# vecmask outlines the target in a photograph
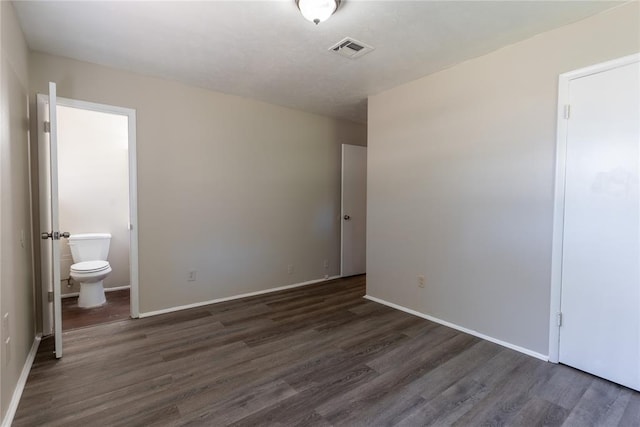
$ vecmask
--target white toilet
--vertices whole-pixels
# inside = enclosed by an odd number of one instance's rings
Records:
[[[111,235],[106,233],[91,233],[87,234],[74,234],[69,237],[68,242],[74,263],[70,269],[70,275],[72,279],[80,283],[80,290],[78,302],[78,306],[84,308],[89,308],[103,305],[106,301],[103,285],[103,280],[110,274],[112,270],[107,259],[110,243]]]

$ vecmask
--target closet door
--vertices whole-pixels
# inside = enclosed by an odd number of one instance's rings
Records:
[[[560,329],[559,360],[563,363],[640,391],[640,211],[639,207],[640,125],[640,68],[636,62],[569,81],[569,110],[566,157],[564,230],[562,252],[562,288],[561,301],[562,325]]]
[[[342,171],[341,246],[341,273],[343,277],[366,273],[366,187],[367,147],[342,144]]]

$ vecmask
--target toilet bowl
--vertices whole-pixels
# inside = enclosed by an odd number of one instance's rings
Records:
[[[80,291],[78,301],[78,307],[85,308],[90,308],[103,305],[106,301],[103,284],[103,280],[113,271],[107,259],[106,261],[109,250],[111,235],[107,233],[87,233],[85,234],[72,234],[69,238],[68,242],[74,263],[70,268],[70,277],[80,284]]]
[[[89,308],[103,305],[106,301],[103,284],[103,280],[113,271],[107,261],[96,260],[98,261],[86,261],[73,264],[70,269],[70,275],[72,279],[80,283],[80,293],[78,301],[78,306],[84,308]]]

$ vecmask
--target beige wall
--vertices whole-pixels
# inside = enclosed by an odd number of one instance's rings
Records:
[[[3,325],[0,335],[0,368],[1,386],[0,395],[1,419],[5,417],[19,377],[34,339],[35,333],[31,231],[30,224],[27,99],[28,91],[28,51],[11,3],[1,1],[1,31],[0,148],[0,289],[0,315],[8,314],[8,325]],[[4,343],[9,339],[9,347]]]
[[[59,96],[131,108],[137,111],[140,307],[141,313],[322,278],[325,273],[322,261],[329,260],[328,275],[339,273],[340,143],[367,144],[365,126],[205,90],[176,83],[35,52],[31,57],[31,92],[46,92],[48,80],[57,82]],[[189,270],[197,270],[197,281],[187,282]],[[291,275],[287,273],[287,265],[295,266]]]
[[[577,23],[551,31],[369,98],[367,294],[371,295],[546,355],[548,350],[551,244],[558,74],[640,51],[639,3],[635,2]],[[426,275],[426,289],[416,286],[419,274]]]
[[[58,160],[60,229],[74,234],[81,233],[111,233],[111,239],[108,260],[113,271],[104,281],[105,288],[129,285],[129,236],[128,121],[126,116],[68,107],[59,106],[57,111],[58,127]],[[65,239],[61,246],[61,279],[68,278],[73,261],[71,251]],[[74,282],[71,287],[63,286],[62,293],[79,292],[79,284]]]

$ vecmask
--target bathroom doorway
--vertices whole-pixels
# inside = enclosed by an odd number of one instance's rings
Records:
[[[62,322],[62,330],[66,330],[126,319],[138,316],[137,279],[137,213],[135,127],[135,111],[130,109],[57,97],[56,111],[57,135],[57,169],[57,189],[57,201],[60,229],[72,235],[91,233],[107,234],[111,235],[107,260],[112,270],[103,281],[106,303],[96,307],[82,308],[78,306],[78,297],[81,289],[80,282],[71,277],[70,269],[74,262],[68,240],[63,238],[53,243],[59,245],[60,255],[60,278]],[[53,333],[53,311],[48,289],[43,289],[43,322],[43,335]],[[48,96],[38,95],[38,112],[47,108]],[[49,179],[41,167],[41,189],[43,179]],[[54,202],[52,197],[45,201],[41,199],[41,203]]]
[[[129,210],[128,169],[128,120],[127,116],[80,108],[57,105],[58,134],[58,189],[60,229],[74,234],[85,233],[107,233],[111,235],[108,258],[112,271],[103,281],[106,303],[98,307],[88,308],[79,307],[78,302],[80,283],[71,277],[70,268],[74,263],[68,240],[61,240],[62,329],[66,330],[129,318],[130,307],[129,244],[128,216]]]

